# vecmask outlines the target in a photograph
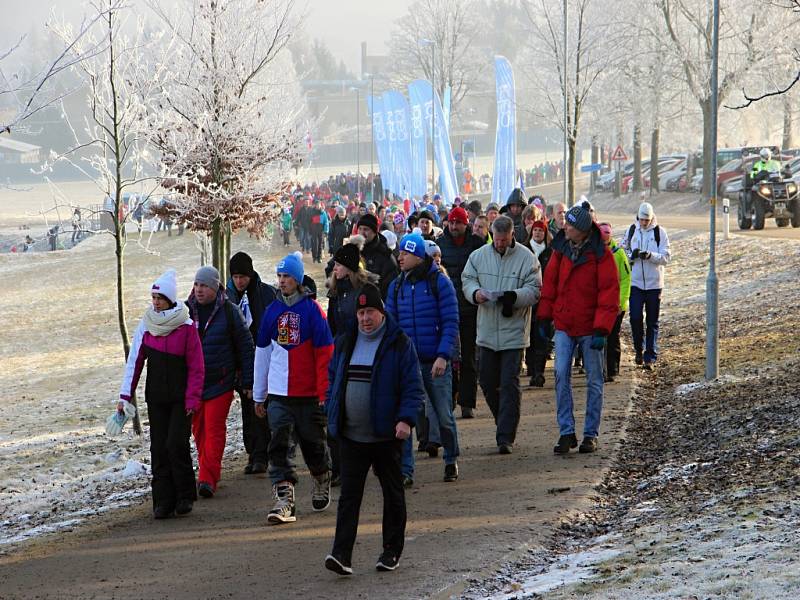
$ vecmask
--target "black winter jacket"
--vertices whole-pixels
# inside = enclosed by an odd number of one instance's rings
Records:
[[[476,315],[478,307],[467,301],[463,294],[461,276],[470,254],[474,251],[484,246],[485,242],[468,230],[466,231],[464,242],[461,246],[456,245],[454,240],[448,229],[436,240],[442,254],[442,264],[445,268],[449,277],[455,287],[460,315]]]
[[[362,251],[362,255],[366,264],[366,270],[380,277],[378,282],[382,297],[385,301],[389,283],[399,274],[399,268],[396,260],[392,252],[388,247],[383,235],[378,234],[371,242],[366,243]]]

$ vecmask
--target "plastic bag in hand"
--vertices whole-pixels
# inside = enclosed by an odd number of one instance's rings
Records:
[[[124,424],[127,422],[128,418],[124,412],[117,411],[115,410],[113,414],[108,417],[105,429],[108,436],[117,436],[122,432]]]
[[[136,413],[136,407],[123,399],[122,403],[123,407],[122,411],[117,410],[106,420],[106,433],[110,436],[116,436],[121,433],[125,424],[129,419],[134,417]]]

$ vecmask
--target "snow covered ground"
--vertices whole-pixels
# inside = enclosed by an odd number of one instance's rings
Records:
[[[59,529],[68,529],[98,513],[144,500],[150,482],[146,470],[149,460],[147,437],[141,440],[132,434],[129,425],[121,437],[113,439],[106,437],[103,426],[116,401],[124,360],[116,316],[113,243],[110,236],[98,235],[85,240],[73,249],[53,252],[0,253],[0,419],[0,553],[11,551],[14,542]],[[161,232],[153,236],[148,249],[132,240],[126,250],[126,275],[127,323],[131,334],[148,303],[150,285],[168,266],[178,270],[179,294],[187,296],[200,256],[190,231],[179,237]],[[36,232],[45,229],[44,221],[37,211],[53,204],[48,186],[35,186],[27,191],[0,189],[0,236],[17,236],[23,223]],[[271,272],[265,244],[244,236],[235,239],[234,247],[251,253],[258,271]],[[242,453],[239,401],[231,410],[227,457]],[[60,186],[67,200],[87,205],[98,194],[90,184],[68,184]]]

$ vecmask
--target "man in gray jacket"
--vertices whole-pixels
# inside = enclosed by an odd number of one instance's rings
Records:
[[[492,245],[486,245],[470,254],[462,275],[462,287],[465,299],[478,306],[477,325],[477,345],[479,349],[479,379],[482,390],[497,425],[496,441],[500,454],[508,454],[512,452],[520,416],[520,384],[519,377],[523,352],[530,342],[531,307],[539,301],[542,280],[539,262],[530,250],[514,240],[514,223],[508,216],[499,216],[492,224]]]

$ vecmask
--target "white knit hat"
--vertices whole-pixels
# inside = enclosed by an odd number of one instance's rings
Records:
[[[154,292],[163,295],[173,303],[177,303],[177,272],[173,269],[169,269],[152,284],[151,292]]]

